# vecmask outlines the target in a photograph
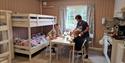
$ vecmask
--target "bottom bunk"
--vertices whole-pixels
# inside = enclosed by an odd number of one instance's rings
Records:
[[[31,62],[32,54],[33,54],[37,52],[46,47],[48,47],[49,43],[48,42],[44,42],[46,43],[39,44],[35,46],[33,46],[30,48],[29,46],[25,46],[15,45],[14,46],[15,49],[13,50],[17,53],[19,53],[29,55],[29,59]]]
[[[14,42],[14,50],[17,54],[18,53],[29,55],[29,60],[31,60],[31,58],[32,54],[33,54],[46,47],[50,44],[49,43],[44,34],[38,33],[37,34],[33,34],[31,38],[31,40],[19,38],[20,37],[15,37]]]
[[[29,55],[29,60],[31,60],[31,58],[32,54],[33,54],[46,47],[48,47],[49,43],[49,42],[46,37],[48,31],[49,32],[48,28],[49,29],[50,28],[51,31],[52,27],[52,26],[49,27],[44,29],[43,28],[45,27],[34,27],[30,28],[24,27],[13,27],[13,36],[14,46],[14,50],[17,54],[18,53]],[[45,34],[44,31],[47,30],[47,31]]]
[[[15,52],[19,53],[26,54],[28,55],[33,54],[44,48],[48,46],[50,44],[40,44],[31,48],[22,46],[17,45],[13,46],[15,47]]]

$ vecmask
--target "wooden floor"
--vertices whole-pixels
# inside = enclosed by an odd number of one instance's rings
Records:
[[[89,58],[88,59],[84,59],[84,63],[106,63],[104,56],[103,57],[102,52],[97,51],[93,50],[90,50],[89,53]],[[45,55],[45,51],[41,51],[39,52],[34,55],[33,54],[32,61],[30,63],[49,63],[49,55]],[[22,55],[16,55],[15,60],[14,59],[13,63],[29,63],[28,59],[28,56]],[[56,56],[53,56],[52,60],[53,58],[52,63],[69,63],[69,61],[68,56],[64,55],[63,55],[61,56],[60,56],[58,60],[54,57]],[[75,62],[76,63],[83,63],[79,60],[81,59],[77,60],[80,62]],[[76,61],[76,59],[74,60]]]

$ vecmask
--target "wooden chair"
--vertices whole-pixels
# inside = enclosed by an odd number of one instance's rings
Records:
[[[81,47],[81,50],[77,51],[76,49],[75,52],[74,52],[77,58],[77,63],[78,63],[78,58],[80,52],[82,55],[82,63],[84,63],[84,61],[83,61],[85,56],[84,52],[85,48],[84,50],[85,46],[86,41],[87,43],[87,39],[85,39]],[[69,57],[69,63],[72,63],[70,62],[72,57],[71,58],[72,52],[72,50],[70,50]]]

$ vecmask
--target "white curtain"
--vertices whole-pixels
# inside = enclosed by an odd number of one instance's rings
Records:
[[[93,43],[94,45],[93,41],[95,33],[95,31],[94,27],[95,23],[94,24],[95,20],[94,22],[95,18],[94,20],[95,16],[95,6],[93,5],[88,5],[88,12],[87,16],[88,14],[87,18],[89,25],[90,39],[91,37],[92,46],[93,48]]]
[[[65,26],[66,14],[66,7],[60,7],[59,10],[59,17],[60,15],[59,19],[59,23],[61,26],[61,32],[62,34],[65,30]]]
[[[88,17],[87,15],[87,20],[89,24],[90,32],[89,30],[90,34],[90,37],[93,38],[94,36],[94,22],[95,12],[94,5],[88,5],[88,15],[87,13]]]

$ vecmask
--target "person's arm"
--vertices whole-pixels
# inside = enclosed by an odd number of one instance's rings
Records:
[[[87,26],[85,30],[82,32],[85,33],[89,31],[89,27]]]

